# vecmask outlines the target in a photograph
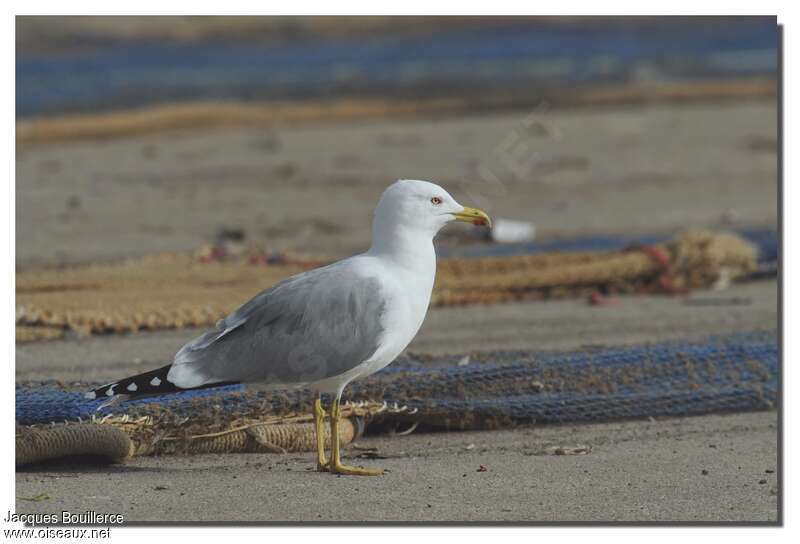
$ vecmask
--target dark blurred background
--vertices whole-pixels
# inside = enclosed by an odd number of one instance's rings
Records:
[[[17,24],[17,109],[20,116],[130,107],[179,100],[214,99],[256,100],[282,98],[301,99],[375,96],[404,98],[470,96],[492,103],[492,95],[525,103],[533,101],[532,92],[554,94],[559,89],[606,84],[639,84],[775,76],[777,38],[774,18],[693,18],[377,17],[21,17]]]

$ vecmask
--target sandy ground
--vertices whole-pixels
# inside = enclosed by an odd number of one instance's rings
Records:
[[[776,105],[763,101],[740,101],[714,105],[694,104],[565,111],[541,109],[507,114],[456,119],[379,121],[265,131],[240,130],[61,145],[22,151],[17,155],[17,266],[117,258],[163,250],[190,250],[210,241],[221,228],[242,228],[248,237],[274,248],[337,256],[362,250],[368,245],[372,207],[385,186],[399,177],[438,180],[464,203],[483,207],[493,215],[534,221],[541,237],[597,233],[668,232],[684,226],[774,226],[777,216]]]
[[[196,249],[223,227],[244,229],[250,239],[266,241],[270,246],[336,256],[356,251],[368,244],[370,211],[383,186],[399,176],[438,179],[463,201],[488,208],[494,215],[535,221],[542,237],[595,233],[673,232],[682,226],[775,226],[777,211],[775,106],[764,101],[705,105],[655,105],[623,109],[530,112],[459,119],[378,122],[260,131],[242,130],[54,146],[20,152],[17,165],[17,267],[118,258],[157,251]],[[778,514],[777,413],[757,413],[589,425],[533,427],[505,431],[362,438],[361,445],[376,446],[387,459],[363,462],[392,469],[386,477],[370,479],[339,478],[310,471],[310,455],[242,455],[147,458],[112,467],[51,466],[17,473],[18,497],[47,493],[53,498],[39,503],[18,501],[18,511],[94,510],[124,513],[129,521],[635,521],[775,521]],[[495,349],[573,349],[582,346],[647,342],[777,326],[777,282],[759,281],[720,292],[695,292],[690,298],[624,297],[616,306],[593,307],[580,300],[433,309],[409,351],[420,353],[459,353]],[[17,379],[110,380],[165,363],[196,329],[17,345]],[[591,454],[580,456],[537,455],[551,444],[592,446]]]
[[[776,521],[778,496],[775,412],[756,413],[603,424],[519,428],[512,431],[472,432],[364,438],[357,444],[376,448],[387,459],[352,462],[389,469],[388,475],[370,478],[339,477],[313,471],[311,455],[248,454],[153,458],[139,458],[124,465],[106,467],[54,466],[17,473],[17,495],[24,497],[47,493],[52,499],[38,503],[18,501],[18,512],[94,511],[124,514],[129,522],[180,521],[249,521],[358,522],[367,521],[556,522],[579,521]],[[578,456],[557,456],[542,454],[547,445],[572,446],[591,445],[591,453]]]

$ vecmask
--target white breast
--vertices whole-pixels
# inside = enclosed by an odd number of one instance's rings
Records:
[[[361,375],[367,375],[380,369],[392,362],[408,345],[414,339],[422,324],[427,312],[430,300],[433,279],[404,277],[393,285],[387,286],[391,291],[382,319],[383,334],[377,351],[367,363],[369,371]]]
[[[383,332],[376,351],[370,358],[345,373],[314,384],[314,388],[324,393],[338,394],[351,380],[367,376],[385,367],[401,354],[417,334],[425,318],[429,304],[435,275],[435,257],[432,266],[421,270],[399,269],[368,255],[354,258],[359,260],[358,269],[361,274],[378,278],[386,298],[383,314],[374,318],[381,320]]]

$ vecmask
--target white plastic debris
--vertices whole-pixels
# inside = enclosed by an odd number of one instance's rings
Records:
[[[532,241],[535,236],[535,225],[530,222],[520,221],[502,218],[493,219],[493,225],[491,231],[491,240],[497,243],[516,243]]]

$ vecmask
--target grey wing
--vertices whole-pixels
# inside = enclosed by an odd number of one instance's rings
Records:
[[[341,262],[291,277],[260,293],[217,324],[217,328],[188,343],[178,352],[168,375],[168,380],[181,387],[191,387],[223,381],[256,382],[287,385],[313,382],[341,374],[368,359],[377,349],[383,329],[380,318],[386,304],[377,278],[357,277],[351,267]]]

